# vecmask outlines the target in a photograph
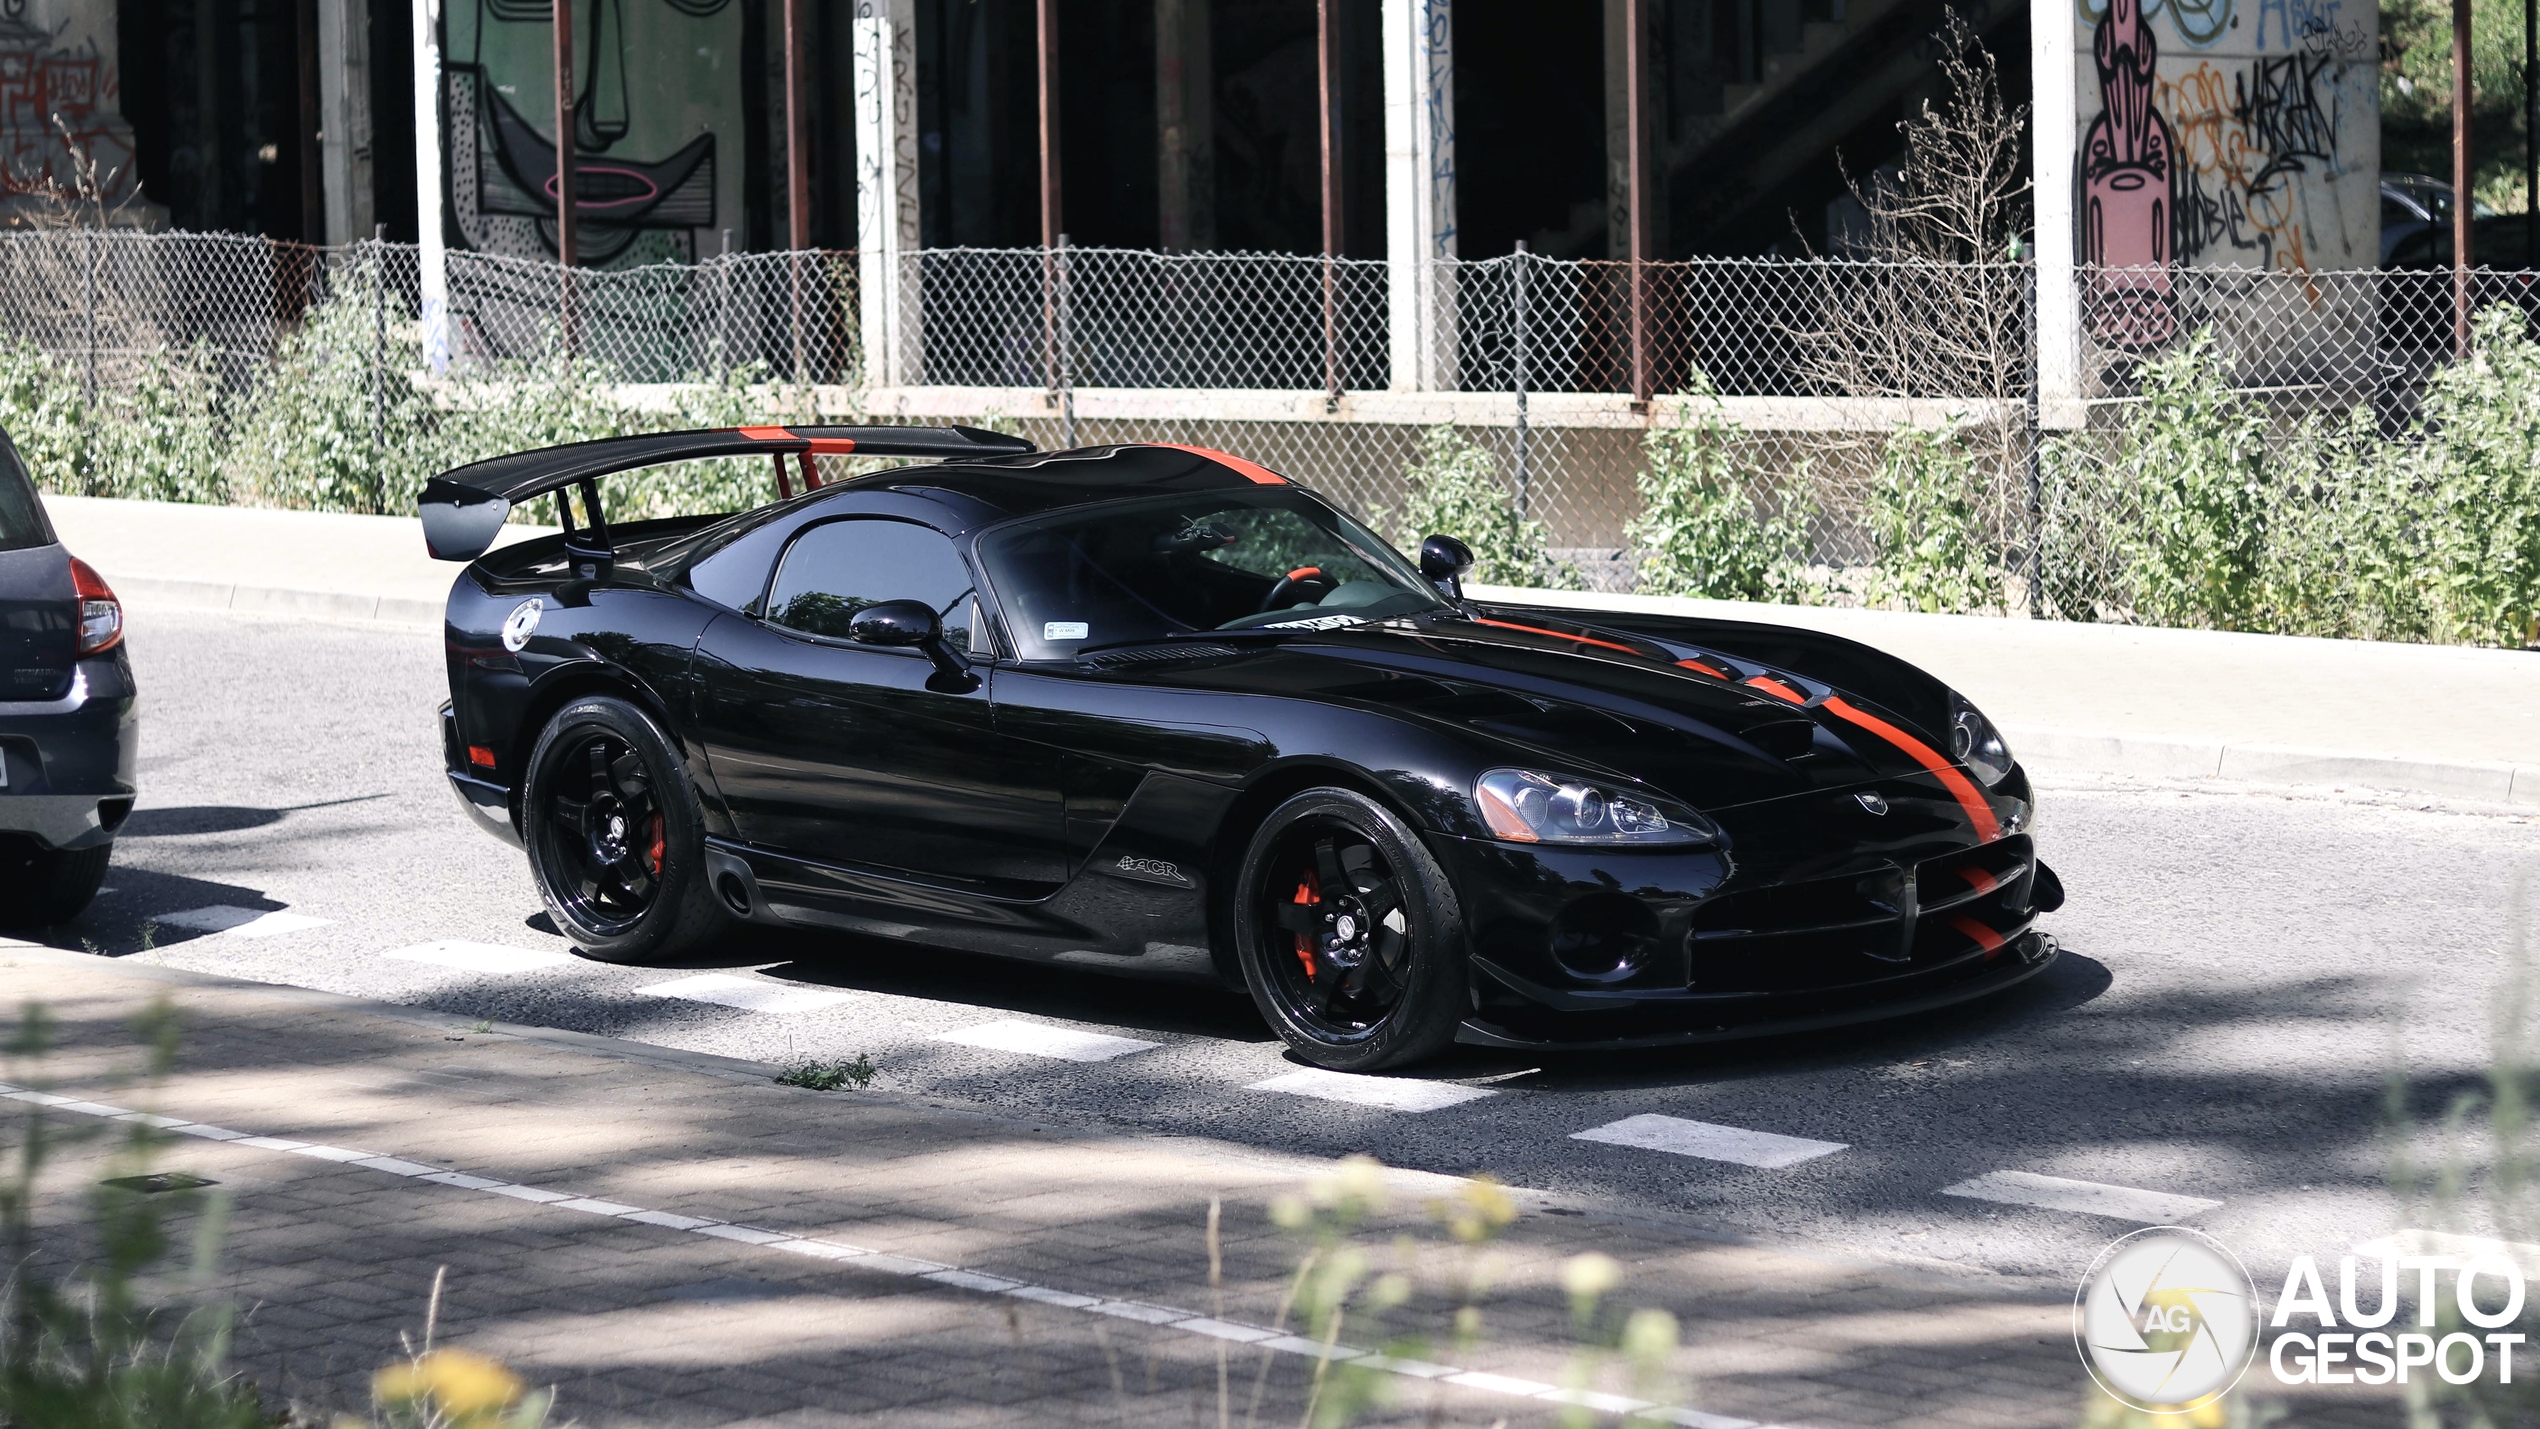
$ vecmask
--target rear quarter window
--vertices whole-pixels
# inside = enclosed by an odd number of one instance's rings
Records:
[[[24,549],[53,544],[54,538],[30,478],[14,447],[4,434],[0,434],[0,551]]]

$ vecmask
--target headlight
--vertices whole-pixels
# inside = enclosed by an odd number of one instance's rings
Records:
[[[1474,797],[1493,836],[1512,842],[1600,846],[1681,846],[1714,842],[1720,833],[1708,819],[1676,802],[1644,790],[1519,769],[1495,769],[1478,779]]]
[[[1950,750],[1952,757],[1972,770],[1988,788],[2007,777],[2015,761],[2002,737],[1981,712],[1962,696],[1952,691],[1951,696]]]

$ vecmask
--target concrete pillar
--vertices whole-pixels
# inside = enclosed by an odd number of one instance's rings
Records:
[[[375,207],[371,67],[368,42],[367,4],[362,0],[317,0],[321,115],[320,148],[324,190],[325,242],[342,244],[372,237]]]
[[[2075,164],[2078,141],[2076,7],[2068,0],[2031,0],[2032,74],[2032,162],[2035,224],[2036,324],[2040,425],[2048,429],[2070,429],[2082,425],[2078,287],[2075,280]]]
[[[426,368],[436,376],[446,371],[450,357],[444,197],[444,83],[442,69],[441,0],[411,0],[415,157],[419,249],[421,338]]]
[[[914,0],[857,0],[854,23],[854,95],[857,128],[858,234],[862,343],[867,384],[898,387],[917,380],[922,372],[916,256],[921,243]]]
[[[1451,390],[1457,382],[1456,286],[1451,261],[1457,256],[1451,0],[1382,0],[1385,94],[1387,256],[1389,268],[1390,386],[1395,390]]]
[[[1157,108],[1159,168],[1159,245],[1173,252],[1206,250],[1215,247],[1213,64],[1209,0],[1156,0]]]

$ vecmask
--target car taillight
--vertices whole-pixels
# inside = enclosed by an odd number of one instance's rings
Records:
[[[124,623],[120,602],[106,582],[86,562],[73,558],[70,563],[76,595],[79,630],[78,654],[83,657],[111,650],[122,639]]]

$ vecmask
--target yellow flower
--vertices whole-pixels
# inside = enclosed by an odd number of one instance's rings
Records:
[[[1596,1252],[1589,1252],[1570,1258],[1562,1267],[1561,1278],[1564,1290],[1574,1299],[1595,1299],[1611,1292],[1621,1284],[1623,1276],[1621,1266],[1609,1256]]]
[[[374,1395],[383,1402],[408,1403],[428,1398],[443,1415],[458,1422],[501,1411],[521,1398],[527,1386],[497,1361],[462,1350],[440,1348],[406,1364],[388,1366],[379,1371],[374,1380]]]

